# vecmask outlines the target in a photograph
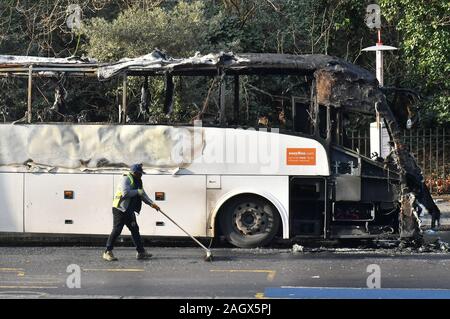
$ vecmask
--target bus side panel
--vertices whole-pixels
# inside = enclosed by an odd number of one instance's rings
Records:
[[[96,174],[25,174],[25,232],[36,233],[92,234],[109,234],[112,228],[112,222],[111,207],[113,195],[113,176]],[[65,199],[65,191],[72,192],[73,197],[67,194]]]
[[[144,175],[143,180],[144,188],[149,197],[155,201],[156,192],[160,192],[161,199],[154,202],[168,215],[193,236],[206,236],[207,221],[206,214],[206,175]],[[143,203],[141,214],[137,218],[141,233],[144,235],[163,236],[185,236],[187,235],[160,213]],[[115,177],[115,184],[120,180]],[[129,234],[128,230],[123,234]]]
[[[24,232],[23,223],[23,174],[17,173],[0,173],[0,232]]]

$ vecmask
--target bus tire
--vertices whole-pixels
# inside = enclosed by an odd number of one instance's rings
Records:
[[[221,232],[229,243],[235,246],[243,248],[252,248],[264,246],[269,244],[277,233],[280,225],[280,218],[277,210],[270,202],[263,198],[255,195],[242,195],[231,199],[225,204],[219,216],[219,224]]]

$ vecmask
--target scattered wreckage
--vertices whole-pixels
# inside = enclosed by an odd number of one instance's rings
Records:
[[[398,121],[392,110],[405,106],[391,104],[386,97],[389,90],[380,88],[374,75],[368,71],[338,58],[324,55],[246,54],[221,53],[195,56],[183,59],[172,58],[157,50],[148,55],[111,64],[101,64],[89,59],[58,59],[6,56],[0,56],[0,76],[22,76],[28,78],[28,108],[24,117],[13,124],[0,124],[3,139],[0,143],[0,175],[12,171],[23,173],[43,169],[52,174],[77,172],[115,174],[138,159],[148,168],[169,178],[175,176],[206,176],[208,183],[218,183],[219,187],[201,186],[202,198],[206,198],[209,207],[194,207],[205,218],[198,227],[187,225],[198,236],[213,237],[221,234],[235,246],[252,247],[267,244],[277,235],[284,238],[301,237],[336,238],[375,238],[390,236],[417,240],[421,233],[419,215],[428,212],[433,216],[433,225],[439,221],[440,212],[431,197],[417,163],[402,143]],[[280,149],[271,152],[271,158],[280,160],[282,168],[275,171],[263,172],[245,161],[243,166],[226,164],[195,164],[195,159],[204,159],[213,142],[223,132],[235,134],[238,140],[251,136],[274,135],[265,131],[259,134],[235,129],[246,127],[241,118],[240,78],[247,76],[269,77],[277,75],[302,77],[307,88],[305,96],[284,96],[292,101],[290,112],[283,108],[279,129]],[[63,77],[97,77],[101,82],[121,78],[122,90],[118,124],[107,123],[93,125],[64,123],[54,124],[33,124],[32,94],[33,76],[38,75],[59,79]],[[173,123],[148,123],[149,106],[149,77],[164,78],[164,113],[169,114],[174,109],[174,77],[209,77],[213,79],[201,109],[191,123],[204,120],[199,132],[202,138],[189,149],[190,159],[183,152],[181,162],[174,162],[171,156],[177,137],[195,133],[196,128],[188,125],[178,126]],[[387,158],[371,159],[351,150],[346,143],[344,124],[346,114],[378,116],[385,122],[391,140],[392,152]],[[138,114],[135,124],[128,115],[127,84],[130,77],[143,78]],[[206,123],[205,116],[212,89],[218,87],[218,113],[214,123]],[[55,91],[55,100],[49,112],[63,113],[66,90],[60,84]],[[40,227],[30,231],[72,233],[67,227]],[[231,108],[225,97],[229,83],[233,83]],[[130,148],[122,137],[127,135],[127,141],[141,140]],[[170,231],[148,234],[179,235]],[[282,187],[279,192],[272,193],[272,185]],[[284,179],[281,183],[269,181],[271,177]],[[261,183],[249,175],[264,176]],[[180,204],[174,205],[171,210],[184,209]],[[103,233],[91,227],[87,233]],[[398,95],[403,90],[390,89]],[[161,150],[162,154],[155,154],[154,149]],[[253,186],[243,189],[242,184]],[[286,125],[286,117],[292,124]],[[266,119],[258,123],[268,124]]]

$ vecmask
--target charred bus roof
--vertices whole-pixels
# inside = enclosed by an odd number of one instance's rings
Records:
[[[313,79],[318,103],[325,106],[341,107],[349,111],[353,111],[374,114],[374,103],[384,101],[383,95],[373,74],[365,69],[338,58],[321,54],[307,55],[274,54],[262,53],[244,53],[240,54],[222,53],[202,55],[198,54],[192,57],[179,59],[173,58],[160,51],[156,50],[151,53],[137,58],[126,58],[114,63],[100,63],[88,58],[48,58],[0,55],[0,75],[14,74],[20,76],[28,76],[31,68],[33,72],[37,72],[41,76],[53,77],[63,73],[67,76],[97,76],[99,80],[104,81],[123,75],[130,76],[206,76],[229,75],[298,75],[307,76]]]
[[[277,74],[312,75],[319,69],[333,69],[346,74],[353,79],[374,83],[376,79],[373,74],[364,69],[339,58],[321,54],[298,55],[261,53],[243,53],[237,54],[220,52],[222,53],[202,55],[198,54],[192,57],[177,59],[156,50],[149,54],[135,58],[125,58],[117,62],[109,63],[98,63],[95,59],[77,57],[63,58],[52,58],[24,56],[0,55],[0,73],[13,73],[27,72],[30,66],[39,71],[71,72],[81,70],[90,73],[95,70],[100,80],[105,80],[126,72],[129,76],[144,75],[156,75],[170,73],[174,75],[209,75],[213,76],[221,73],[241,75]]]
[[[209,75],[213,76],[221,73],[241,75],[264,74],[281,74],[312,75],[317,70],[331,67],[338,68],[341,72],[345,72],[364,81],[372,82],[377,80],[372,74],[364,69],[338,58],[321,54],[301,55],[258,53],[244,53],[240,54],[224,53],[202,55],[198,54],[192,57],[181,59],[175,59],[167,56],[159,51],[155,51],[150,54],[134,59],[124,59],[116,63],[100,66],[98,74],[100,79],[107,79],[125,71],[130,75],[146,75],[170,73],[174,75]]]

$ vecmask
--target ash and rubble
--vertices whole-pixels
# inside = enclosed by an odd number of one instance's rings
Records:
[[[285,248],[286,244],[279,247],[261,248],[243,249],[245,248],[232,249],[233,253],[240,254],[262,255],[284,254],[295,255],[300,257],[323,253],[356,255],[382,255],[395,256],[402,255],[406,256],[410,255],[431,254],[448,254],[450,250],[450,244],[446,241],[442,240],[437,231],[435,234],[428,234],[424,236],[425,240],[420,242],[416,241],[408,242],[399,239],[383,240],[354,240],[351,242],[330,241],[307,243],[302,241],[296,242],[289,248]]]
[[[396,239],[388,240],[378,240],[370,241],[354,240],[352,243],[332,242],[323,243],[317,247],[313,247],[296,243],[289,249],[285,251],[290,254],[299,255],[321,253],[326,252],[340,254],[370,254],[405,255],[429,253],[442,254],[448,254],[450,250],[450,244],[446,241],[442,240],[440,235],[437,234],[440,232],[435,232],[432,235],[428,234],[424,236],[426,238],[422,241],[413,241],[407,242],[403,240]]]
[[[433,200],[442,213],[441,225],[437,228],[431,228],[431,216],[424,216],[419,219],[421,224],[419,236],[413,239],[409,240],[394,238],[367,240],[330,241],[321,243],[297,242],[293,243],[291,248],[287,252],[300,255],[302,254],[328,252],[340,254],[365,254],[369,253],[373,254],[402,255],[411,255],[428,253],[437,254],[446,254],[450,252],[450,200],[440,199]]]

